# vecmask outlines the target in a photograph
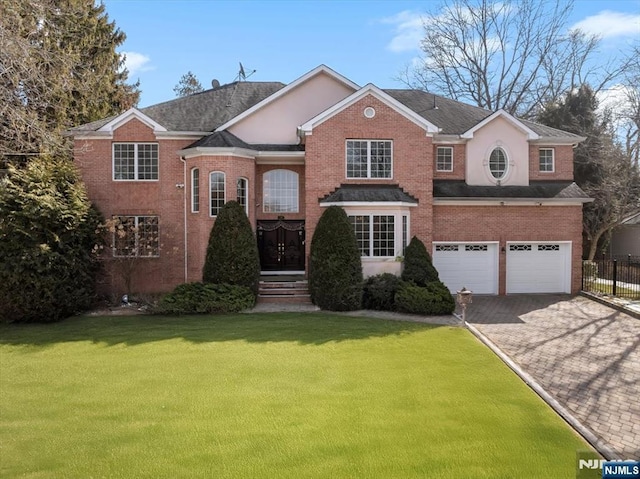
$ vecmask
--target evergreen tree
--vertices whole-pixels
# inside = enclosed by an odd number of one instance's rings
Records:
[[[256,239],[243,207],[237,201],[228,201],[220,211],[211,230],[203,272],[203,281],[207,283],[225,283],[233,285],[245,286],[257,295],[260,272],[259,254]]]
[[[440,279],[437,271],[433,265],[429,254],[426,249],[424,243],[414,236],[411,240],[405,251],[404,263],[404,267],[401,278],[405,281],[410,281],[414,283],[418,286],[425,286],[429,283]]]
[[[204,91],[200,82],[194,74],[190,70],[187,73],[182,76],[179,82],[173,89],[173,90],[177,97],[183,97]]]
[[[309,265],[309,286],[312,302],[323,309],[338,311],[355,310],[361,308],[363,281],[361,258],[353,227],[343,209],[337,206],[330,206],[323,213],[316,227],[311,243]]]
[[[59,155],[70,151],[69,144],[60,135],[65,129],[119,113],[137,104],[139,95],[138,84],[126,84],[128,73],[123,67],[125,58],[115,51],[125,41],[125,34],[109,21],[104,5],[91,0],[7,0],[0,3],[0,73],[0,104],[2,108],[0,119],[0,160],[25,162],[32,156],[43,154]]]
[[[7,175],[0,180],[0,322],[46,322],[59,320],[88,307],[94,298],[95,275],[98,269],[98,254],[101,241],[98,232],[100,221],[99,215],[90,205],[83,186],[79,181],[75,170],[68,160],[58,158],[36,157],[24,168],[9,167]]]

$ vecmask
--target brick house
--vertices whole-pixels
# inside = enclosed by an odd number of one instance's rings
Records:
[[[114,239],[103,290],[115,293],[122,291],[122,280],[113,272],[117,258],[135,259],[133,290],[141,292],[163,292],[183,282],[200,280],[209,232],[222,205],[230,199],[241,202],[256,232],[264,272],[305,272],[311,237],[323,209],[330,205],[342,205],[352,221],[361,251],[365,276],[385,272],[400,273],[404,246],[414,234],[426,244],[445,284],[453,291],[464,286],[480,294],[504,294],[528,292],[578,292],[581,283],[582,205],[590,199],[573,182],[573,148],[583,137],[516,118],[503,111],[492,112],[418,90],[382,90],[371,84],[361,87],[322,64],[288,85],[274,82],[237,82],[70,129],[75,145],[75,160],[93,202],[107,218],[116,218],[135,226],[135,231]]]

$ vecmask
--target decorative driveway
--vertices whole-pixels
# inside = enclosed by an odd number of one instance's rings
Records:
[[[475,297],[467,312],[467,319],[533,378],[580,422],[589,429],[622,459],[640,460],[640,320],[581,296],[573,297],[566,295],[514,295],[499,297]]]

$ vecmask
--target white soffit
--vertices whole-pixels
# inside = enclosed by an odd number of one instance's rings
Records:
[[[429,134],[437,134],[440,130],[437,126],[431,123],[374,85],[370,83],[354,93],[300,126],[298,130],[307,135],[311,134],[313,128],[321,124],[368,95],[371,95],[393,109],[406,118],[422,128]]]
[[[156,132],[166,132],[167,129],[140,111],[135,108],[131,108],[115,118],[97,130],[99,132],[111,132],[134,118],[140,121]]]
[[[538,140],[540,136],[517,119],[502,109],[500,109],[489,116],[461,135],[461,138],[470,139],[474,137],[474,133],[497,118],[503,118],[515,127],[526,134],[528,140]]]
[[[343,84],[357,91],[360,87],[352,81],[341,75],[325,65],[320,65],[292,82],[255,105],[217,128],[215,131],[222,131],[241,121],[258,110],[273,102],[312,78],[320,74],[325,74]]]

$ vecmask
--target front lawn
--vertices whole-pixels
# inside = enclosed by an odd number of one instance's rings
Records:
[[[322,478],[564,478],[575,477],[575,452],[589,447],[502,363],[465,329],[322,314],[276,314],[208,317],[80,317],[49,325],[0,325],[0,477],[69,478],[103,477]]]

